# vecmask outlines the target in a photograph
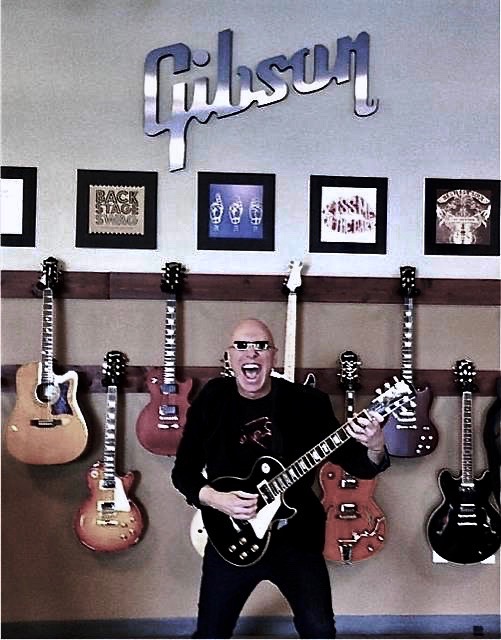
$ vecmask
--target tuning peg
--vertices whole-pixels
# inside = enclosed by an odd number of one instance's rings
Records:
[[[412,408],[414,408],[418,405],[417,404],[415,401],[411,400],[410,399],[409,403]]]
[[[384,385],[385,388],[388,389],[392,386],[390,384],[389,382],[385,382]]]
[[[376,395],[377,393],[378,395],[382,393],[382,389],[380,388],[378,388],[374,391],[376,391]]]

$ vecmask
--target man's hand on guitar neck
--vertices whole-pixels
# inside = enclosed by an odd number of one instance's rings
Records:
[[[243,491],[221,492],[214,489],[207,484],[199,491],[199,499],[202,505],[208,506],[218,510],[235,519],[240,520],[247,520],[255,516],[257,512],[257,503],[258,495],[249,493]]]
[[[356,440],[368,448],[367,454],[370,460],[375,464],[379,464],[384,457],[385,447],[383,432],[381,426],[384,419],[380,414],[374,411],[367,412],[368,418],[358,415],[353,418],[349,423],[346,428],[349,434]]]

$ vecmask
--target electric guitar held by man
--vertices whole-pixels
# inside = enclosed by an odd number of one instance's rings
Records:
[[[203,505],[201,509],[202,519],[209,539],[222,558],[236,566],[249,566],[258,562],[267,549],[272,533],[271,525],[277,520],[286,520],[294,516],[296,511],[288,506],[283,498],[286,491],[307,473],[323,462],[335,451],[351,437],[347,429],[348,423],[345,423],[286,468],[276,459],[271,456],[264,456],[258,459],[247,477],[221,477],[210,482],[210,486],[221,493],[241,491],[258,495],[258,510],[256,516],[248,520],[237,520],[216,509]],[[384,418],[404,404],[412,403],[414,391],[406,382],[395,379],[395,385],[385,384],[385,391],[377,390],[378,395],[370,404],[364,412],[376,411]]]
[[[106,399],[106,413],[103,460],[95,463],[87,473],[89,496],[81,506],[75,515],[74,522],[74,530],[79,540],[85,547],[98,552],[115,552],[124,550],[138,543],[142,536],[144,527],[143,518],[137,504],[130,499],[129,495],[134,479],[134,472],[130,471],[122,477],[116,474],[116,442],[118,406],[118,387],[122,380],[126,364],[126,356],[119,351],[110,351],[106,355],[103,365],[102,385],[107,388]]]
[[[319,481],[323,491],[322,502],[327,515],[325,535],[324,556],[327,560],[349,564],[372,557],[383,548],[386,536],[386,519],[384,513],[374,500],[374,495],[377,479],[359,479],[349,474],[340,466],[327,461],[319,470]],[[360,386],[358,380],[358,370],[361,362],[357,354],[352,351],[345,351],[340,356],[340,383],[345,392],[345,419],[349,421],[355,414],[354,398],[356,389]]]
[[[86,447],[88,439],[87,427],[83,416],[78,406],[76,396],[78,377],[75,371],[68,371],[63,375],[57,375],[54,371],[54,292],[60,280],[58,261],[52,256],[43,261],[41,276],[36,286],[42,291],[41,357],[39,362],[30,362],[19,367],[16,374],[16,403],[6,425],[6,446],[11,455],[25,463],[39,465],[46,465],[67,463],[79,457]]]

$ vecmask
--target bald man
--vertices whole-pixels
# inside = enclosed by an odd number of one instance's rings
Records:
[[[256,468],[273,465],[277,459],[281,469],[290,465],[340,427],[328,396],[320,390],[271,376],[277,352],[272,333],[266,324],[256,318],[247,318],[238,323],[232,333],[228,350],[234,377],[221,377],[209,381],[198,394],[190,407],[172,473],[173,484],[193,507],[201,508],[207,522],[220,520],[233,531],[243,531],[242,525],[252,523],[254,532],[263,520],[263,504],[258,487],[252,484]],[[296,630],[301,638],[335,638],[335,625],[329,576],[323,554],[325,527],[325,512],[313,488],[315,472],[315,466],[287,488],[284,506],[271,516],[265,533],[261,531],[250,544],[242,534],[228,550],[210,538],[205,548],[199,598],[196,638],[230,638],[246,601],[258,583],[265,579],[276,585],[290,605]],[[346,429],[351,437],[327,458],[341,466],[350,474],[360,478],[371,478],[389,466],[379,414],[371,412],[367,418],[360,416]],[[272,456],[264,464],[259,462],[263,456]],[[232,553],[243,554],[233,562]],[[227,488],[228,476],[235,488]],[[230,548],[241,544],[245,546],[234,551]],[[250,562],[253,551],[257,560]],[[281,511],[288,507],[286,517]]]

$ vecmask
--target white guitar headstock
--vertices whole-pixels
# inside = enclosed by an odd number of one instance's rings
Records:
[[[295,292],[297,288],[301,287],[301,272],[303,265],[302,261],[296,260],[291,260],[289,264],[289,274],[284,284],[291,293]]]

